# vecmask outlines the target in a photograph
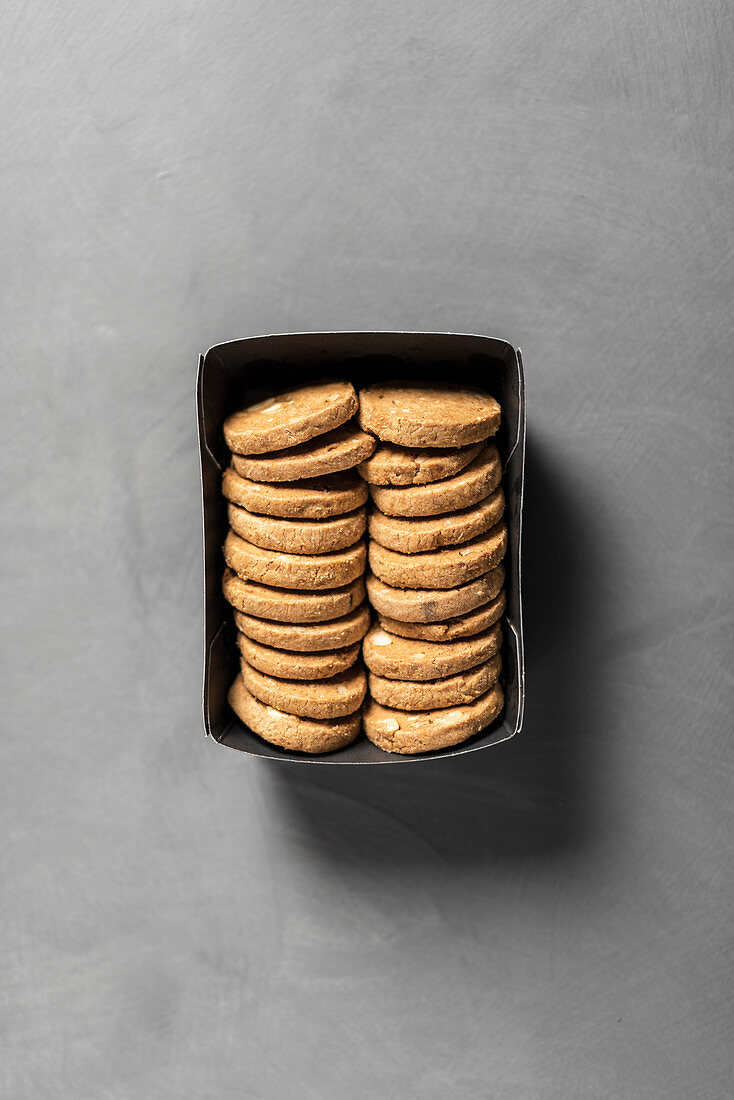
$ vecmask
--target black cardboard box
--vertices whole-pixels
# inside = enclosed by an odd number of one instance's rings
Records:
[[[211,347],[199,360],[197,377],[197,412],[201,465],[204,535],[204,659],[203,712],[205,732],[219,743],[258,756],[311,764],[404,764],[472,752],[509,739],[521,730],[524,704],[524,670],[520,559],[525,437],[525,395],[521,353],[503,340],[468,334],[393,332],[329,332],[269,335],[231,341]],[[229,459],[222,432],[223,421],[230,412],[284,390],[328,377],[349,379],[357,388],[372,382],[397,378],[470,384],[490,392],[500,403],[504,417],[496,441],[503,461],[509,546],[505,561],[507,606],[503,622],[503,676],[506,699],[502,716],[490,727],[459,746],[414,756],[385,753],[361,736],[352,745],[331,754],[309,755],[279,749],[258,738],[231,712],[225,695],[239,668],[232,615],[220,589],[223,567],[222,547],[227,529],[226,505],[221,493],[221,475]]]

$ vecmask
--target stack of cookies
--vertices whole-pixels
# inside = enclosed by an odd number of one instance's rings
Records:
[[[360,660],[360,642],[371,625],[364,587],[367,488],[355,468],[373,454],[376,441],[355,420],[359,400],[349,382],[323,382],[274,397],[234,413],[224,422],[224,434],[232,459],[223,479],[230,528],[223,548],[227,567],[222,590],[234,610],[241,670],[229,693],[229,704],[247,726],[268,741],[287,749],[318,753],[335,750],[351,742],[361,730],[360,710],[366,691],[366,676]]]
[[[369,484],[374,506],[369,517],[368,599],[380,618],[364,639],[363,654],[369,673],[369,698],[362,714],[367,737],[386,751],[412,754],[455,745],[489,725],[501,712],[504,700],[500,682],[501,616],[505,608],[503,559],[507,545],[499,452],[491,440],[500,425],[500,405],[486,393],[472,389],[394,384],[372,386],[361,391],[359,419],[363,429],[379,439],[377,450],[360,464],[359,471]]]

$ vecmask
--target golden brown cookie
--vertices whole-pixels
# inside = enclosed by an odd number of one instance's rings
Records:
[[[352,468],[369,458],[377,445],[374,437],[362,431],[353,420],[331,431],[293,447],[258,455],[245,456],[233,454],[232,461],[234,468],[242,477],[261,482],[279,482],[318,477]]]
[[[468,508],[491,494],[499,484],[502,472],[499,454],[495,446],[492,444],[482,450],[472,462],[457,474],[449,478],[428,484],[405,487],[386,487],[371,485],[370,492],[375,503],[382,513],[392,516],[431,516]]]
[[[415,713],[385,707],[370,699],[363,710],[363,724],[368,739],[385,751],[406,754],[413,754],[437,750],[458,744],[491,725],[500,714],[504,704],[503,692],[498,682],[489,691],[472,703],[458,707]]]
[[[408,447],[428,447],[451,448],[475,443],[495,434],[500,424],[500,407],[494,398],[480,390],[452,385],[439,386],[427,384],[419,386],[399,382],[390,384],[376,384],[359,391],[359,419],[362,427],[382,439]]]
[[[482,443],[478,442],[465,447],[445,448],[408,448],[389,443],[381,443],[373,455],[360,463],[359,472],[367,482],[378,485],[405,486],[424,484],[452,476],[468,465],[482,449]]]
[[[257,670],[267,675],[280,678],[299,680],[319,680],[332,677],[352,666],[359,656],[360,649],[359,642],[339,649],[316,652],[299,652],[285,651],[259,643],[238,632],[237,643],[243,658]]]
[[[376,702],[384,706],[406,711],[424,711],[466,705],[485,693],[498,679],[502,665],[501,657],[497,655],[487,662],[449,677],[427,682],[392,680],[369,672],[368,677],[369,693]]]
[[[261,702],[251,695],[239,674],[228,692],[228,700],[232,709],[246,726],[266,741],[287,750],[314,753],[332,752],[349,744],[357,737],[361,727],[361,714],[357,712],[346,717],[327,720],[307,719],[284,713]]]
[[[241,671],[243,681],[248,691],[262,702],[288,713],[304,717],[324,719],[342,717],[359,709],[366,693],[366,675],[361,665],[355,665],[327,680],[306,681],[277,678],[263,674],[242,660]]]
[[[448,677],[485,662],[498,653],[502,638],[500,625],[496,624],[488,630],[470,637],[447,642],[433,642],[406,638],[389,634],[379,626],[373,626],[363,641],[363,658],[369,670],[379,676],[399,680],[426,681]]]
[[[495,492],[470,508],[429,517],[398,517],[385,515],[377,509],[372,509],[369,519],[369,533],[372,539],[384,547],[406,554],[419,553],[466,542],[491,529],[501,518],[504,512],[505,501],[502,489],[498,488]]]
[[[347,549],[316,555],[301,555],[265,550],[248,542],[229,530],[223,547],[226,564],[239,575],[260,583],[280,588],[318,590],[331,589],[346,585],[364,572],[366,556],[366,548],[363,540]]]
[[[500,619],[505,609],[505,594],[503,589],[494,599],[472,611],[457,617],[433,623],[409,623],[385,616],[380,616],[379,623],[385,631],[405,637],[440,642],[471,636],[487,629]]]
[[[295,652],[316,652],[349,646],[363,638],[370,626],[369,608],[366,602],[344,616],[329,621],[305,623],[285,623],[258,618],[238,611],[234,612],[235,624],[240,632],[264,645]]]
[[[500,565],[487,574],[457,588],[445,589],[402,589],[387,585],[372,574],[368,574],[366,579],[367,591],[371,604],[379,614],[407,622],[429,623],[438,622],[464,614],[486,603],[495,597],[504,583],[504,567]]]
[[[243,478],[230,466],[223,475],[222,492],[229,501],[252,512],[274,516],[294,518],[303,520],[326,518],[353,511],[365,503],[368,497],[367,486],[356,472],[348,471],[317,478],[291,482],[270,483],[258,482]]]
[[[363,536],[366,526],[366,511],[364,507],[343,515],[321,520],[293,520],[250,512],[229,502],[228,515],[231,528],[244,539],[262,548],[297,554],[319,554],[342,549],[352,545]]]
[[[264,585],[239,576],[228,567],[224,572],[222,588],[225,598],[232,606],[245,614],[264,620],[272,620],[282,623],[320,623],[346,616],[361,604],[365,596],[365,584],[362,576],[348,584],[331,590],[321,591],[296,591]]]
[[[231,451],[241,454],[259,454],[294,446],[337,427],[352,417],[357,410],[358,402],[352,383],[344,381],[326,381],[277,395],[247,407],[227,417],[223,427],[225,440]]]
[[[507,532],[505,522],[501,521],[488,532],[457,547],[446,547],[438,550],[412,554],[403,554],[387,549],[372,540],[369,545],[369,563],[373,574],[386,583],[395,587],[448,589],[464,584],[496,567],[505,555],[507,546]]]

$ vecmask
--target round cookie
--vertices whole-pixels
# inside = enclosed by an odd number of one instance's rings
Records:
[[[273,677],[301,680],[319,680],[332,677],[352,666],[359,656],[360,649],[359,642],[340,649],[317,652],[300,652],[284,651],[257,642],[238,632],[237,643],[241,653],[246,662],[260,672]]]
[[[496,682],[489,691],[472,703],[463,706],[416,713],[385,707],[373,700],[369,700],[363,711],[363,721],[365,733],[370,741],[385,751],[406,754],[414,754],[446,748],[460,743],[489,726],[501,713],[504,703],[503,690]]]
[[[352,468],[369,458],[377,445],[374,437],[362,431],[355,422],[349,422],[331,431],[293,447],[258,455],[243,456],[233,453],[232,464],[237,473],[246,478],[262,482],[278,482],[317,477]]]
[[[332,589],[349,583],[364,572],[366,556],[366,548],[363,540],[346,549],[317,555],[304,555],[265,550],[248,542],[229,530],[223,549],[226,563],[239,575],[262,584],[291,589]]]
[[[497,655],[487,662],[449,677],[429,682],[400,681],[382,677],[370,672],[368,676],[369,691],[372,698],[381,705],[407,711],[425,711],[469,704],[482,695],[497,681],[502,667],[501,657]]]
[[[408,448],[389,443],[382,443],[371,457],[362,462],[359,467],[360,474],[367,482],[378,485],[405,486],[424,484],[452,476],[470,463],[480,451],[482,444],[478,442],[464,447],[428,449],[424,448]]]
[[[368,605],[364,603],[343,617],[321,622],[292,624],[262,619],[234,610],[235,627],[243,634],[267,646],[302,654],[337,649],[354,644],[363,638],[370,626],[370,617]]]
[[[225,440],[231,451],[241,454],[259,454],[294,446],[337,427],[354,415],[358,407],[356,394],[351,383],[343,381],[325,381],[274,396],[233,413],[225,419],[223,429]]]
[[[402,589],[387,585],[372,574],[368,574],[366,579],[367,591],[371,604],[379,614],[407,622],[426,623],[438,622],[464,614],[492,600],[498,593],[504,583],[504,567],[500,565],[494,570],[458,588],[446,589]]]
[[[374,626],[365,637],[363,644],[363,658],[369,670],[379,676],[397,680],[428,681],[448,677],[486,662],[498,652],[503,637],[498,623],[487,630],[471,637],[448,642],[432,642],[391,635],[378,626]]]
[[[327,720],[306,719],[284,713],[257,700],[245,687],[239,674],[228,692],[229,705],[245,725],[262,738],[270,743],[287,750],[311,753],[322,753],[334,751],[351,743],[357,736],[361,727],[361,715],[357,712],[346,717]]]
[[[436,516],[407,518],[386,515],[377,509],[371,511],[369,519],[369,533],[372,539],[384,547],[406,554],[428,551],[465,542],[489,530],[500,520],[504,512],[505,500],[502,488],[498,488],[488,497],[469,508]]]
[[[382,512],[391,516],[432,516],[447,512],[465,509],[488,497],[499,485],[502,472],[499,454],[495,446],[491,444],[480,452],[472,462],[456,475],[430,484],[404,487],[389,487],[370,485],[370,492],[375,503]]]
[[[385,631],[405,637],[430,641],[444,642],[471,636],[487,629],[500,619],[505,609],[506,601],[503,589],[493,600],[464,615],[434,623],[408,623],[385,616],[380,616],[379,623]]]
[[[368,497],[368,488],[356,472],[348,471],[317,478],[291,482],[270,483],[253,481],[241,476],[230,466],[224,472],[222,486],[223,495],[234,504],[256,513],[302,520],[327,518],[352,511],[364,504]]]
[[[293,520],[250,512],[229,502],[228,515],[230,526],[240,537],[261,548],[297,554],[320,554],[342,549],[352,545],[360,539],[366,529],[366,510],[362,508],[344,515],[322,520]]]
[[[429,447],[450,448],[475,443],[495,434],[500,425],[501,413],[499,404],[490,395],[474,388],[448,385],[440,386],[427,384],[419,386],[398,382],[390,384],[376,384],[359,391],[359,420],[362,427],[382,439],[408,447]]]
[[[395,587],[448,589],[467,583],[497,566],[504,556],[507,548],[507,533],[506,524],[502,521],[488,532],[459,546],[414,554],[402,554],[384,547],[371,540],[369,547],[369,563],[373,574],[386,583]]]
[[[241,665],[241,674],[247,690],[262,702],[288,713],[300,716],[320,719],[342,717],[359,709],[365,697],[367,684],[365,673],[361,666],[354,666],[327,680],[307,681],[277,678],[263,674],[242,660]]]
[[[225,598],[233,607],[246,615],[287,624],[320,623],[346,616],[361,604],[365,596],[364,578],[360,576],[349,584],[331,590],[321,591],[296,591],[264,585],[239,576],[228,567],[224,573],[222,587]]]

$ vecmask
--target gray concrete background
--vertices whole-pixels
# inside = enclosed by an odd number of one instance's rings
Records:
[[[732,17],[728,3],[516,0],[512,3],[142,2],[11,3],[0,14],[7,129],[2,169],[4,398],[3,619],[2,877],[4,882],[0,1094],[14,1100],[171,1100],[175,1098],[496,1100],[697,1099],[732,1097],[732,481],[732,129]],[[193,390],[196,353],[219,340],[272,331],[365,327],[479,331],[520,343],[526,355],[530,417],[526,558],[529,710],[522,738],[476,757],[413,768],[350,770],[271,766],[205,742],[199,724],[201,553]]]

